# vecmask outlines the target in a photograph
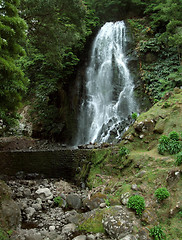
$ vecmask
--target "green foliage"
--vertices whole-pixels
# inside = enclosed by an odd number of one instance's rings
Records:
[[[154,193],[157,198],[158,201],[162,201],[170,196],[170,194],[166,188],[162,187],[163,188],[159,188],[154,192],[156,193]]]
[[[171,153],[171,155],[179,153],[181,151],[182,147],[181,143],[178,141],[177,141],[170,139],[168,146],[168,151],[170,155]]]
[[[12,125],[15,121],[16,117],[16,111],[20,104],[22,96],[26,89],[27,80],[24,76],[24,74],[18,65],[17,62],[20,56],[24,55],[24,49],[22,48],[22,44],[25,38],[25,34],[26,26],[25,22],[19,17],[18,12],[18,1],[2,1],[0,9],[0,119],[2,119],[6,125]]]
[[[145,201],[143,197],[138,195],[133,195],[135,196],[131,196],[128,201],[127,206],[127,207],[135,210],[136,212],[136,214],[141,215],[143,211],[145,208]]]
[[[176,157],[176,165],[179,166],[182,164],[182,152],[179,152]]]
[[[178,141],[179,139],[179,134],[175,131],[173,131],[169,133],[169,138],[173,140]]]
[[[107,198],[105,199],[104,200],[107,207],[110,207],[110,200]]]
[[[62,200],[61,196],[57,196],[59,197],[55,197],[53,200],[55,204],[61,207],[62,205]]]
[[[76,74],[75,70],[80,60],[81,53],[83,54],[85,42],[94,29],[98,24],[98,18],[94,15],[94,11],[84,4],[84,2],[79,0],[54,0],[50,1],[38,0],[29,0],[31,1],[21,0],[21,15],[27,22],[29,28],[27,36],[28,39],[26,45],[27,57],[22,57],[19,62],[30,81],[28,92],[31,97],[30,101],[33,109],[31,115],[36,126],[38,126],[39,132],[42,137],[58,139],[63,128],[65,129],[70,128],[66,126],[69,111],[68,110],[70,101],[68,91]]]
[[[7,233],[1,228],[0,229],[0,240],[8,240],[9,238]]]
[[[132,113],[132,119],[136,120],[137,118],[137,113],[135,112],[136,113]]]
[[[181,151],[182,147],[181,143],[177,140],[179,140],[179,134],[176,132],[174,131],[169,134],[169,137],[168,137],[164,135],[161,136],[159,140],[158,150],[159,154],[163,155],[164,153],[168,153],[172,155],[173,154],[179,153]]]
[[[125,147],[121,147],[119,151],[119,156],[122,157],[128,155],[130,151],[129,150],[129,149]]]
[[[162,230],[161,226],[157,225],[158,226],[155,226],[149,230],[150,234],[150,236],[154,238],[154,240],[165,240],[166,238],[166,233],[165,235],[163,228]]]
[[[96,233],[103,233],[105,232],[104,227],[102,223],[103,216],[105,212],[101,210],[98,210],[88,218],[80,223],[78,227],[79,232],[80,231]]]
[[[148,40],[148,41],[140,45],[142,51],[140,52],[143,58],[144,58],[143,63],[141,69],[141,77],[145,84],[146,92],[150,95],[152,99],[159,99],[164,96],[166,92],[172,91],[176,87],[180,87],[182,83],[181,71],[182,71],[181,67],[179,65],[179,59],[177,49],[173,47],[164,47],[163,43],[159,42],[158,38],[156,37],[154,42],[158,42],[155,46],[155,43],[152,45],[146,43],[151,43],[152,40]],[[146,54],[148,54],[147,56],[150,56],[151,59],[146,63]]]

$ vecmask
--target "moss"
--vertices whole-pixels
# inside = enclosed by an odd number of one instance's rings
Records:
[[[8,240],[9,238],[8,234],[1,228],[0,229],[0,240]]]
[[[91,216],[88,219],[84,220],[80,225],[79,223],[78,230],[80,231],[96,233],[103,233],[105,232],[102,222],[103,216],[106,210],[105,209],[103,210],[97,210],[96,213]]]

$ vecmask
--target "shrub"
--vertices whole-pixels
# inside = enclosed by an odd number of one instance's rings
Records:
[[[182,164],[182,151],[177,154],[176,165],[178,166]]]
[[[136,120],[137,118],[137,113],[136,112],[132,113],[132,117],[131,115],[132,119]]]
[[[158,146],[158,153],[162,155],[164,155],[164,153],[168,151],[167,145],[163,143],[160,143]]]
[[[167,147],[168,148],[168,152],[172,155],[172,154],[176,154],[180,152],[181,150],[181,143],[178,141],[170,139],[170,140]]]
[[[128,201],[127,206],[127,207],[135,210],[136,212],[136,214],[141,215],[143,211],[145,208],[145,201],[143,197],[138,195],[133,195],[135,196],[131,196]]]
[[[170,195],[167,189],[163,187],[164,188],[158,188],[155,192],[155,196],[157,197],[158,201],[161,201],[169,197]]]
[[[162,143],[167,145],[168,144],[170,140],[169,137],[165,136],[167,135],[162,135],[159,140],[159,143]]]
[[[122,157],[128,155],[129,153],[129,149],[125,147],[121,147],[119,151],[119,155]]]
[[[173,140],[178,141],[179,139],[179,134],[175,131],[173,131],[169,133],[169,138]]]
[[[162,226],[157,225],[159,226],[155,226],[149,230],[150,234],[150,236],[154,237],[154,240],[165,240],[166,239],[166,235],[161,227]]]
[[[177,140],[179,140],[179,134],[174,131],[169,134],[169,137],[165,136],[167,135],[162,135],[159,140],[158,150],[159,154],[163,155],[166,151],[167,152],[172,155],[172,154],[176,154],[181,151],[182,147],[181,143]]]

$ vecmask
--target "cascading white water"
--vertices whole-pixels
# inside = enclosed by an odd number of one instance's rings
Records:
[[[119,126],[123,120],[132,114],[132,112],[137,112],[137,105],[135,101],[133,92],[134,88],[134,83],[127,65],[127,57],[125,51],[127,39],[126,32],[126,27],[124,21],[116,22],[115,23],[111,22],[106,23],[99,31],[93,44],[90,63],[86,71],[86,97],[81,106],[79,120],[77,144],[83,144],[91,142],[107,142],[114,131],[116,132],[116,138],[119,138],[121,134]]]

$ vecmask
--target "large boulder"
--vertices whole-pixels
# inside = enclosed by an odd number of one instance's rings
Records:
[[[68,195],[67,194],[66,201],[67,203],[70,208],[76,209],[78,209],[76,210],[81,209],[82,205],[82,201],[80,196],[76,194],[72,194],[72,193]]]
[[[4,228],[11,229],[15,228],[14,229],[20,225],[21,217],[20,209],[17,203],[11,198],[12,194],[10,189],[4,182],[0,181],[0,197],[1,195],[0,202],[0,225]]]
[[[89,198],[86,198],[83,202],[84,207],[90,210],[92,210],[97,208],[101,205],[100,204],[105,202],[105,199],[107,199],[107,195],[103,194],[99,192],[97,193],[96,193]]]
[[[105,230],[111,238],[119,240],[123,239],[128,236],[128,239],[137,239],[134,235],[134,226],[139,226],[138,220],[135,217],[133,213],[126,208],[118,205],[119,206],[113,206],[107,215],[106,213],[102,221]]]

